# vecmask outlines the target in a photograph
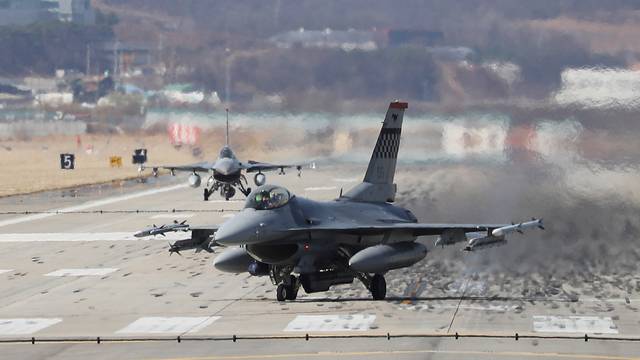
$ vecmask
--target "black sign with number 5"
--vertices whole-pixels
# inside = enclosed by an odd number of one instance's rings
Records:
[[[75,155],[73,154],[60,154],[60,163],[61,169],[67,170],[71,170],[75,168]]]
[[[135,149],[134,152],[132,159],[133,164],[143,164],[147,162],[147,151],[146,147],[141,149]]]

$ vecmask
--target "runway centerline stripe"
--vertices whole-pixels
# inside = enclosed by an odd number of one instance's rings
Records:
[[[0,269],[0,274],[1,274],[13,271],[13,269]]]
[[[15,318],[13,319],[0,319],[0,335],[29,335],[63,321],[59,318]]]
[[[117,268],[79,268],[75,269],[72,268],[68,269],[60,269],[46,274],[43,276],[56,277],[79,276],[103,276],[114,272],[118,270]]]
[[[63,212],[82,211],[88,209],[134,199],[141,197],[153,195],[176,190],[187,187],[187,183],[170,186],[156,189],[152,189],[130,194],[92,201],[87,202],[79,205],[53,210],[49,213],[44,213],[24,216],[16,218],[0,221],[0,227],[38,220],[60,215],[54,212]]]
[[[370,314],[332,315],[299,315],[287,325],[284,331],[293,332],[293,331],[316,332],[327,331],[331,332],[340,331],[368,331],[375,320],[377,316]]]
[[[122,329],[115,332],[119,334],[181,334],[197,332],[210,325],[221,317],[217,316],[209,316],[207,317],[142,317],[131,323]]]

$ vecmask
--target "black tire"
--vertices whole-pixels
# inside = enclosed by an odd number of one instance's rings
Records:
[[[210,194],[210,193],[207,188],[204,188],[203,197],[204,197],[204,201],[208,201]]]
[[[279,284],[277,287],[276,291],[276,295],[277,301],[279,301],[281,302],[286,300],[289,290],[288,287],[283,284]]]
[[[296,300],[299,288],[299,281],[294,275],[290,275],[290,285],[286,287],[288,287],[286,296],[286,300]]]
[[[374,300],[384,300],[386,296],[386,282],[384,276],[379,274],[376,274],[372,277],[371,282],[370,290]]]

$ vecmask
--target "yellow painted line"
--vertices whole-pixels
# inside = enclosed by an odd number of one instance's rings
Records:
[[[274,354],[254,355],[230,355],[216,356],[196,357],[162,358],[162,360],[240,360],[263,359],[281,359],[306,357],[331,358],[361,356],[385,356],[390,357],[396,355],[434,354],[449,355],[469,355],[493,357],[522,357],[545,358],[587,359],[600,360],[640,360],[640,357],[630,357],[587,354],[547,353],[507,351],[466,351],[444,350],[399,350],[397,351],[374,351],[352,352],[331,352],[309,353]]]

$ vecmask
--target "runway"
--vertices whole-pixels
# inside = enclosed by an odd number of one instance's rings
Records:
[[[370,301],[368,291],[358,282],[337,287],[327,292],[308,295],[301,291],[297,302],[275,302],[275,289],[268,278],[220,273],[210,266],[216,254],[186,252],[181,256],[168,256],[168,242],[187,236],[182,233],[142,240],[131,235],[146,226],[185,219],[193,225],[221,223],[243,207],[243,201],[202,201],[202,190],[184,187],[185,178],[164,176],[144,184],[128,183],[121,186],[92,186],[74,193],[55,191],[0,199],[0,303],[0,342],[0,358],[14,359],[148,359],[375,358],[422,359],[478,358],[635,359],[640,353],[640,341],[626,341],[640,338],[640,295],[636,290],[593,294],[571,293],[564,284],[559,285],[560,291],[542,294],[524,293],[490,276],[452,273],[446,282],[429,278],[438,254],[428,254],[427,259],[413,268],[388,273],[388,301]],[[269,181],[288,187],[293,194],[331,200],[358,181],[361,168],[326,168],[304,173],[301,179],[292,173],[285,176],[270,175]],[[517,333],[521,336],[569,336],[577,339],[511,338]],[[583,335],[620,338],[615,341],[582,339]],[[415,175],[406,169],[399,173],[399,183]],[[163,340],[119,342],[113,341],[139,339]],[[352,338],[318,338],[326,336],[356,336]],[[491,337],[468,338],[473,334]],[[431,238],[423,241],[432,246]]]

